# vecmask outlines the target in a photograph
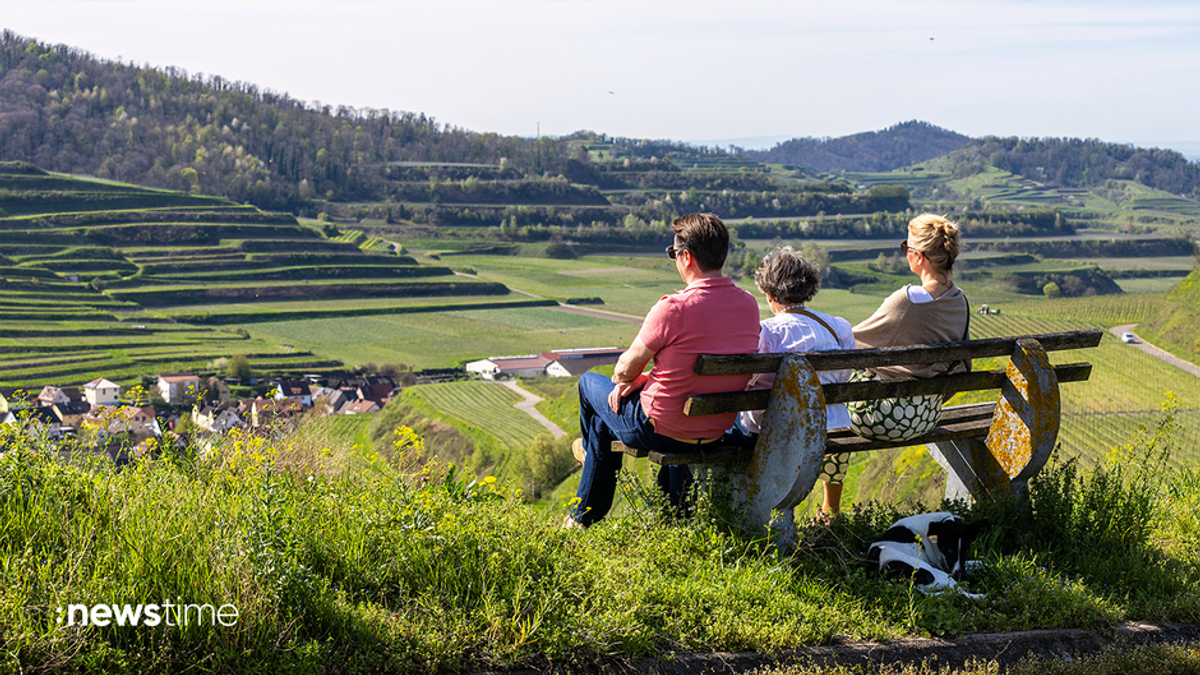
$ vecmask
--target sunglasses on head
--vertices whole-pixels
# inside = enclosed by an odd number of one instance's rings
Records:
[[[665,251],[669,259],[675,260],[679,252],[687,249],[673,245],[666,247]]]

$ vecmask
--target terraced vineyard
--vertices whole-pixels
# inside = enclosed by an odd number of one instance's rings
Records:
[[[102,376],[123,384],[155,372],[204,369],[215,360],[237,354],[252,354],[255,368],[288,372],[319,372],[340,366],[339,361],[237,334],[182,324],[225,325],[303,318],[322,318],[439,310],[445,306],[512,306],[504,285],[456,275],[446,266],[418,264],[412,257],[394,254],[392,244],[355,230],[340,233],[333,225],[306,226],[288,214],[269,213],[221,199],[51,174],[24,163],[0,162],[0,319],[7,329],[0,339],[0,386],[25,387],[82,382]],[[338,299],[374,299],[375,304],[340,307]]]
[[[235,333],[170,324],[149,324],[140,329],[117,325],[104,326],[65,322],[33,324],[34,328],[21,327],[0,337],[0,385],[7,389],[37,390],[49,383],[80,383],[104,377],[124,386],[140,383],[142,375],[212,368],[212,362],[238,354],[246,355],[257,370],[297,373],[328,370],[340,366],[339,362],[315,356],[310,352],[293,350]]]

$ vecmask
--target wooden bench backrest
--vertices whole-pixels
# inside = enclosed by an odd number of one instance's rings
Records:
[[[1019,340],[1034,339],[1047,351],[1096,347],[1104,331],[1094,330],[960,341],[928,345],[855,350],[835,350],[804,353],[813,370],[820,371],[947,362],[1012,355]],[[927,379],[909,378],[896,380],[824,384],[822,388],[826,404],[860,400],[939,393],[947,399],[956,392],[994,389],[1000,387],[1006,376],[1004,370],[952,374]],[[695,372],[702,375],[776,373],[785,353],[768,354],[701,355],[696,359]],[[691,396],[685,404],[684,411],[688,416],[766,409],[770,390],[755,390]],[[1090,375],[1092,365],[1085,363],[1054,366],[1059,382],[1086,381]]]

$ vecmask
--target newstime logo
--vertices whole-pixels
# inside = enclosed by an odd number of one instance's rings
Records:
[[[189,604],[165,602],[150,604],[97,604],[90,606],[82,604],[68,604],[65,613],[62,607],[58,607],[58,623],[65,623],[69,626],[144,626],[153,627],[161,625],[173,627],[204,626],[214,626],[232,627],[238,623],[239,613],[235,606],[227,604],[216,607],[210,604]]]

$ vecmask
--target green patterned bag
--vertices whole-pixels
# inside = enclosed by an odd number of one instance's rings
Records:
[[[884,441],[904,441],[926,434],[939,424],[943,398],[939,393],[920,396],[848,402],[846,406],[851,418],[850,428],[855,434],[867,438]],[[878,379],[874,374],[864,370],[855,370],[849,381],[856,382]]]

